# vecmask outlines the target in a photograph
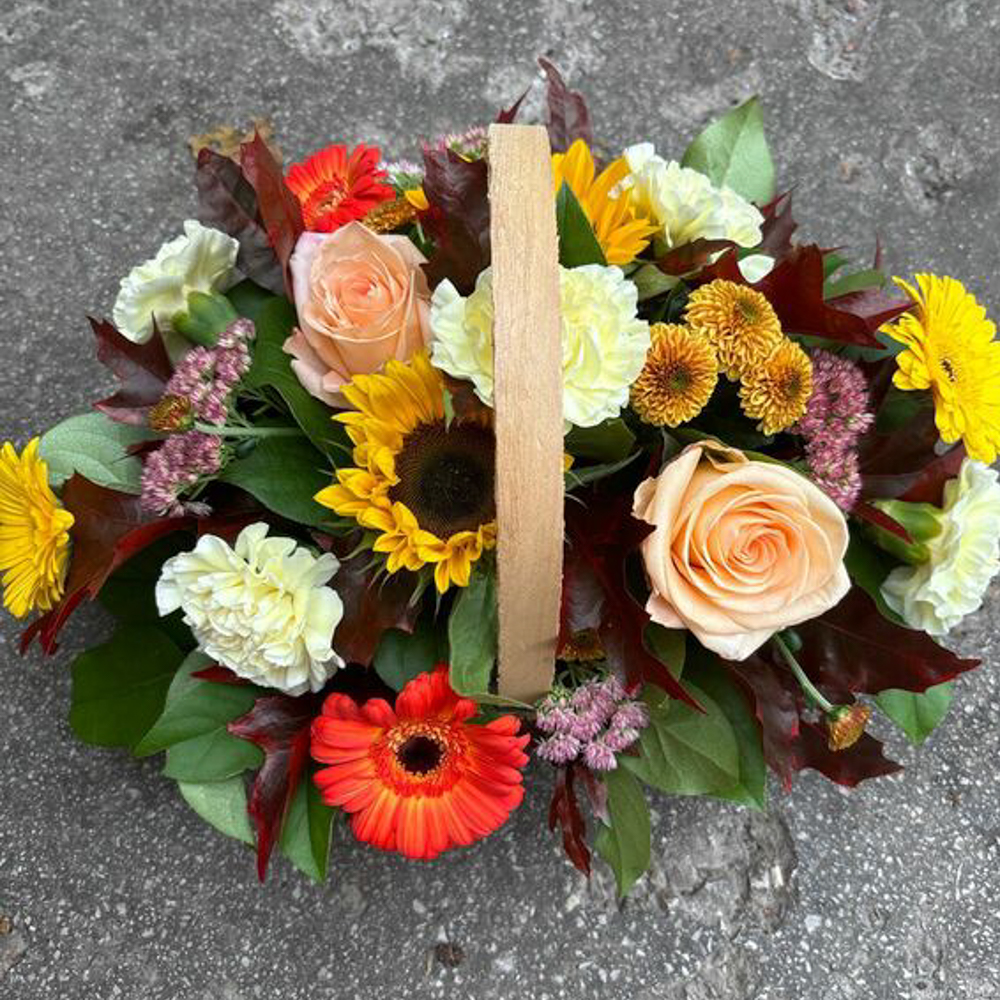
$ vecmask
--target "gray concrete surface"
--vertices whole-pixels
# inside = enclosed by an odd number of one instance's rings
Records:
[[[961,647],[986,659],[986,669],[961,683],[953,715],[920,752],[891,739],[907,771],[849,794],[808,775],[762,819],[710,802],[656,801],[655,870],[620,912],[605,875],[586,885],[561,859],[542,822],[549,776],[532,772],[528,802],[499,837],[426,867],[393,860],[338,837],[329,884],[314,889],[279,859],[266,887],[256,885],[248,852],[202,825],[150,763],[75,745],[66,725],[69,657],[106,628],[97,611],[82,614],[57,660],[18,659],[6,619],[0,663],[0,996],[4,1000],[328,1000],[358,997],[577,998],[651,1000],[994,1000],[1000,996],[1000,637],[1000,592],[960,638]],[[812,238],[870,254],[877,233],[898,272],[921,268],[959,275],[1000,315],[1000,61],[1000,11],[994,0],[631,0],[627,2],[425,0],[4,0],[0,5],[0,431],[18,440],[87,404],[108,381],[92,357],[84,314],[109,312],[118,277],[175,232],[194,204],[186,137],[218,125],[269,115],[288,154],[296,157],[336,137],[375,140],[396,156],[415,152],[409,138],[478,122],[535,78],[534,56],[547,52],[590,97],[596,124],[610,146],[647,138],[675,154],[708,118],[753,92],[762,93],[782,182],[796,185],[797,213]]]

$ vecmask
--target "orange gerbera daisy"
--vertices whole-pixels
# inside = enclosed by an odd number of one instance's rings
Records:
[[[314,776],[325,802],[352,814],[351,826],[356,838],[385,850],[396,851],[412,859],[430,860],[448,848],[469,845],[497,830],[523,799],[522,770],[528,759],[524,751],[529,735],[518,736],[519,719],[507,715],[482,725],[468,723],[478,710],[475,701],[458,696],[449,685],[447,666],[443,665],[410,681],[396,699],[395,710],[384,699],[372,699],[360,706],[343,693],[330,694],[311,728],[311,755],[327,766]]]
[[[372,208],[384,201],[395,198],[395,190],[386,182],[387,172],[379,169],[380,149],[360,144],[349,153],[345,145],[335,143],[312,155],[303,163],[291,165],[286,178],[287,184],[300,201],[306,231],[331,232],[351,221],[364,218]]]

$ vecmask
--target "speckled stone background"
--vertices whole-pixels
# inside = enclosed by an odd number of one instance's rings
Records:
[[[671,1000],[991,1000],[1000,997],[1000,595],[955,638],[963,650],[984,657],[985,669],[961,682],[950,720],[919,752],[891,735],[891,748],[908,765],[904,774],[847,794],[808,774],[762,818],[711,802],[657,799],[654,869],[622,911],[604,874],[588,885],[564,862],[543,824],[549,776],[531,773],[528,801],[501,835],[429,866],[408,865],[338,838],[330,882],[316,889],[279,859],[266,886],[257,886],[248,851],[205,827],[157,772],[160,764],[78,746],[68,731],[69,659],[108,625],[94,609],[78,616],[57,659],[17,658],[14,627],[4,620],[0,681],[0,994],[1,1000],[328,1000],[414,997]],[[392,155],[413,155],[413,138],[481,121],[537,78],[533,58],[547,53],[590,98],[597,127],[609,147],[648,138],[675,155],[708,119],[751,93],[762,93],[782,185],[794,187],[804,233],[825,245],[846,244],[866,259],[880,236],[891,268],[956,273],[1000,315],[1000,10],[994,0],[511,0],[3,0],[0,6],[0,386],[3,437],[19,440],[88,404],[110,381],[92,357],[86,314],[109,312],[119,277],[176,232],[194,205],[186,138],[218,125],[269,116],[288,155],[295,158],[333,139],[377,141]]]

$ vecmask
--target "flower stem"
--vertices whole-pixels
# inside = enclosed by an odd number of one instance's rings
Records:
[[[820,709],[825,713],[832,713],[837,707],[824,697],[807,676],[784,639],[777,633],[772,636],[772,640],[796,678],[807,697]]]
[[[194,428],[203,433],[228,438],[252,438],[275,437],[304,436],[303,431],[297,427],[241,427],[219,426],[195,422]]]

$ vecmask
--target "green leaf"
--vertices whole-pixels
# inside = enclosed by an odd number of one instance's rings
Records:
[[[246,790],[243,777],[237,776],[224,781],[200,783],[178,781],[178,790],[190,807],[211,825],[224,834],[251,845],[255,842],[248,815]]]
[[[638,292],[638,301],[642,302],[673,290],[680,284],[681,280],[678,276],[666,274],[654,263],[646,263],[630,275],[632,281],[636,284]]]
[[[239,315],[249,319],[256,324],[265,306],[274,301],[282,299],[249,279],[245,279],[228,290],[225,294]]]
[[[81,653],[72,665],[72,695],[69,721],[74,733],[84,742],[95,745],[131,747],[140,740],[161,712],[171,681],[183,657],[182,651],[162,632],[147,625],[126,625],[119,626],[110,641]]]
[[[448,633],[450,656],[450,679],[453,689],[462,695],[477,696],[488,692],[497,650],[498,619],[496,579],[494,571],[479,560],[467,587],[459,591],[449,618]]]
[[[265,437],[258,440],[250,453],[229,463],[219,478],[248,492],[273,512],[302,524],[317,527],[329,522],[332,514],[314,499],[314,494],[331,483],[330,461],[306,439],[301,437]]]
[[[196,782],[209,782],[220,781],[248,770],[260,768],[264,759],[261,749],[250,742],[232,735],[222,726],[210,732],[175,744],[167,748],[166,761],[163,774],[179,781]]]
[[[276,297],[261,308],[256,321],[256,339],[254,344],[252,366],[242,382],[246,388],[255,389],[270,387],[277,391],[299,425],[317,448],[325,454],[344,447],[345,437],[341,427],[332,420],[332,411],[324,404],[310,395],[301,385],[290,366],[290,358],[283,350],[283,344],[292,331],[296,318],[295,310],[287,299]]]
[[[399,691],[411,680],[420,674],[432,671],[437,664],[448,660],[448,651],[444,635],[430,622],[421,622],[412,634],[396,629],[389,629],[384,632],[373,660],[373,665],[380,678],[394,690]]]
[[[886,602],[881,591],[882,584],[889,574],[899,563],[863,536],[858,528],[852,525],[850,529],[850,542],[843,562],[853,582],[859,586],[872,598],[881,614],[888,620],[904,627],[908,627],[903,620]]]
[[[678,680],[683,672],[685,663],[687,631],[683,629],[669,629],[652,622],[646,628],[644,634],[644,644],[647,650],[663,664],[667,667],[673,677]]]
[[[913,423],[923,410],[933,406],[933,398],[931,392],[902,391],[895,386],[891,386],[878,412],[876,420],[876,430],[882,434],[888,434],[902,429]]]
[[[607,803],[611,827],[600,824],[594,847],[614,871],[620,899],[624,898],[638,879],[649,867],[651,855],[651,826],[649,809],[642,789],[635,777],[621,767],[606,773],[603,779],[608,792]]]
[[[586,458],[604,462],[615,462],[631,454],[635,441],[635,436],[622,419],[619,417],[608,419],[593,427],[585,428],[573,427],[565,440],[566,450],[576,458]]]
[[[731,788],[714,792],[714,796],[763,810],[766,805],[766,771],[760,727],[751,710],[746,698],[729,671],[714,655],[699,646],[697,654],[692,656],[688,676],[699,688],[713,700],[730,722],[738,750],[739,775],[737,782]]]
[[[686,684],[687,688],[705,711],[699,712],[679,700],[669,699],[659,689],[647,688],[647,692],[655,692],[650,709],[650,723],[639,738],[639,757],[621,756],[619,761],[646,783],[661,790],[678,795],[690,795],[721,792],[731,789],[739,781],[740,765],[736,739],[729,721],[714,700],[692,685]]]
[[[186,657],[169,688],[162,711],[134,749],[137,756],[150,755],[194,738],[225,731],[227,723],[250,711],[259,693],[255,686],[220,683],[196,678],[192,674],[211,665],[213,661],[202,652],[196,651]]]
[[[316,882],[322,882],[326,879],[332,824],[336,811],[323,803],[319,792],[310,776],[306,775],[299,785],[293,798],[283,825],[279,846],[283,854],[301,871]]]
[[[613,475],[625,468],[642,453],[638,451],[615,462],[586,466],[576,469],[572,468],[566,471],[564,475],[565,490],[595,482]]]
[[[49,483],[54,487],[60,486],[76,472],[97,485],[128,493],[139,494],[142,465],[138,458],[128,454],[129,447],[140,442],[158,438],[157,434],[148,428],[123,424],[112,420],[101,412],[95,411],[68,418],[52,428],[41,437],[38,454],[47,462]]]
[[[562,266],[569,268],[590,264],[607,264],[604,255],[590,222],[568,184],[564,182],[556,196],[556,215],[559,243],[559,261]]]
[[[873,268],[862,270],[842,276],[825,284],[823,291],[824,300],[861,291],[883,287],[886,279],[882,272]]]
[[[746,199],[761,205],[771,200],[774,194],[774,168],[765,135],[759,101],[755,96],[710,125],[693,141],[684,154],[681,163],[704,174],[717,186],[727,186]]]
[[[943,720],[949,709],[953,694],[953,682],[949,681],[929,688],[920,693],[897,689],[887,689],[874,696],[874,700],[885,715],[898,725],[913,743],[920,745]]]

